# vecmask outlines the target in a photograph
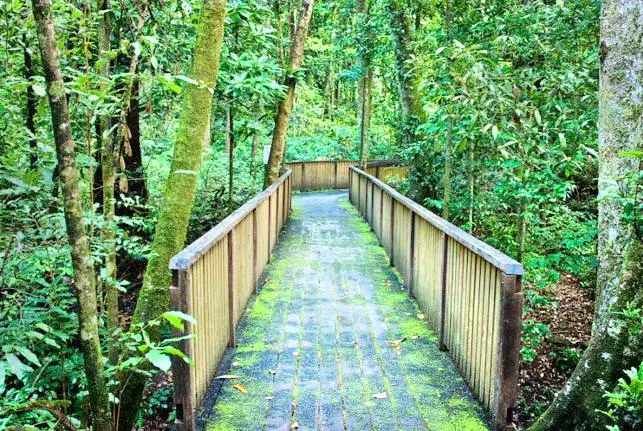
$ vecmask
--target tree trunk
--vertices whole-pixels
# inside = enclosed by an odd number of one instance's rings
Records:
[[[33,170],[37,169],[38,153],[37,140],[35,136],[36,132],[34,118],[35,118],[37,102],[32,83],[34,77],[31,54],[28,46],[26,34],[23,34],[22,39],[24,46],[23,50],[24,64],[24,76],[28,83],[26,91],[26,110],[25,125],[30,134],[29,141],[30,152],[29,156],[30,162],[30,168]]]
[[[389,22],[393,38],[399,98],[404,124],[402,143],[413,143],[416,139],[416,130],[422,118],[422,109],[418,94],[418,80],[414,69],[410,62],[411,56],[410,47],[412,40],[410,23],[406,3],[400,0],[388,0]]]
[[[360,28],[357,33],[362,35],[359,42],[360,47],[361,73],[362,74],[359,85],[358,103],[359,107],[359,136],[360,164],[363,169],[368,161],[370,123],[371,118],[372,92],[372,85],[373,73],[371,65],[373,35],[370,26],[369,16],[370,4],[369,0],[360,0],[359,7],[360,19]]]
[[[226,135],[226,139],[228,151],[228,172],[229,176],[228,187],[228,202],[230,211],[234,210],[234,149],[235,145],[234,122],[234,115],[233,100],[227,108]]]
[[[105,296],[105,309],[107,330],[110,335],[118,328],[118,292],[116,284],[117,274],[115,234],[115,191],[117,151],[113,137],[108,134],[111,127],[111,120],[108,114],[103,113],[98,119],[97,128],[98,140],[101,144],[102,204],[104,224],[101,234],[101,239],[104,249],[104,275],[99,282],[103,288],[101,289]],[[100,86],[100,92],[107,92],[110,69],[109,53],[110,49],[111,33],[110,5],[108,0],[98,0],[98,10],[101,17],[97,31],[98,37],[98,55],[102,60],[97,72],[104,81]],[[118,352],[115,348],[115,342],[109,342],[109,358],[111,363],[115,364],[118,359]]]
[[[445,145],[444,153],[445,161],[443,179],[443,200],[442,217],[446,220],[450,220],[451,188],[452,160],[453,122],[452,114],[449,112],[448,125],[448,130]]]
[[[133,324],[144,322],[157,318],[169,308],[169,288],[171,284],[171,274],[168,268],[170,258],[181,250],[184,244],[187,233],[188,222],[192,210],[204,145],[209,128],[212,99],[212,94],[208,88],[215,88],[220,62],[220,55],[227,2],[223,0],[205,0],[200,13],[200,21],[194,53],[194,62],[189,76],[202,85],[196,86],[188,83],[186,91],[175,143],[174,155],[152,247],[153,253],[148,265],[133,318]],[[118,428],[122,431],[130,431],[136,414],[147,379],[138,373],[132,373],[121,377],[121,382],[127,382],[121,395],[121,405],[127,407],[121,410]],[[152,333],[153,337],[158,338],[159,333]]]
[[[301,65],[303,58],[305,42],[310,22],[312,15],[314,0],[302,0],[301,8],[299,16],[299,21],[293,35],[292,46],[290,52],[290,65],[289,70],[290,76],[286,77],[287,94],[285,99],[279,102],[277,112],[269,161],[266,171],[264,186],[267,187],[279,178],[285,151],[286,139],[290,116],[294,103],[296,83],[296,78],[292,75],[297,72]]]
[[[126,126],[128,133],[128,137],[127,142],[121,142],[123,149],[122,155],[126,178],[127,188],[125,189],[119,186],[120,193],[138,197],[144,201],[146,201],[148,197],[145,174],[143,166],[142,153],[140,137],[140,116],[139,91],[140,81],[137,76],[133,76],[130,101],[126,119]],[[134,212],[129,209],[117,204],[116,211],[117,215],[131,216]]]
[[[50,0],[31,0],[36,24],[42,62],[44,67],[58,162],[62,187],[66,226],[71,252],[74,275],[74,291],[78,301],[79,329],[79,338],[84,360],[84,366],[89,394],[93,429],[100,431],[111,431],[112,425],[108,402],[108,392],[104,375],[98,329],[97,306],[94,274],[89,241],[83,223],[82,198],[79,185],[79,175],[75,160],[75,151],[71,128],[68,106],[51,12]]]
[[[259,130],[255,128],[253,135],[252,141],[251,160],[251,174],[253,181],[253,186],[256,185],[257,171],[257,153],[260,139]],[[255,116],[255,121],[258,125],[259,121],[258,116]]]
[[[591,340],[575,371],[549,408],[529,430],[604,430],[607,417],[596,409],[604,410],[606,405],[603,395],[605,390],[613,390],[624,369],[639,365],[643,352],[643,334],[631,334],[618,313],[627,307],[638,308],[643,307],[643,242],[635,235],[633,225],[623,219],[623,206],[619,199],[607,197],[599,201],[599,237],[598,252],[597,303]],[[621,151],[640,149],[643,136],[641,121],[643,82],[643,63],[639,60],[643,49],[641,18],[643,11],[640,3],[627,0],[607,0],[602,2],[601,23],[599,110],[599,195],[614,193],[610,185],[629,171],[639,169],[634,160],[622,157]]]

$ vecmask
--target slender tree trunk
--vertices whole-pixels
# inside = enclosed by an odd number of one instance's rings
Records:
[[[369,0],[360,0],[359,6],[360,20],[360,27],[357,32],[361,37],[359,43],[360,47],[361,65],[361,76],[358,95],[359,129],[360,164],[363,169],[368,161],[369,143],[369,136],[371,115],[372,93],[372,85],[373,73],[371,65],[373,35],[370,26],[369,14],[370,4]]]
[[[29,140],[30,154],[30,167],[33,171],[37,168],[38,154],[37,140],[35,136],[36,132],[34,118],[35,118],[37,102],[32,83],[34,77],[31,54],[28,45],[26,34],[23,34],[22,39],[24,46],[23,50],[24,64],[24,76],[28,83],[26,91],[26,110],[25,125],[30,134]]]
[[[127,140],[123,139],[121,143],[123,163],[125,167],[126,183],[126,188],[122,188],[122,181],[119,185],[119,193],[138,197],[146,202],[148,195],[145,175],[143,164],[140,136],[140,116],[139,93],[140,80],[134,75],[132,82],[130,102],[126,118]],[[116,205],[116,215],[133,215],[132,211],[120,205]]]
[[[294,32],[293,41],[290,53],[290,76],[286,77],[287,94],[285,99],[279,102],[275,124],[269,161],[266,172],[264,186],[267,187],[279,178],[285,151],[287,131],[295,97],[296,79],[292,74],[296,73],[301,65],[303,58],[305,42],[310,22],[312,15],[314,0],[302,0],[298,24]]]
[[[469,204],[468,215],[468,219],[469,233],[473,232],[474,224],[475,193],[475,171],[474,167],[475,161],[475,144],[472,140],[468,142],[468,154],[469,158],[468,175]]]
[[[273,12],[276,18],[277,42],[277,54],[281,68],[285,69],[286,65],[285,52],[283,44],[283,30],[282,17],[281,0],[274,0],[273,7]]]
[[[79,340],[83,352],[84,366],[90,398],[92,425],[96,431],[111,431],[112,425],[108,402],[108,392],[103,371],[102,357],[98,332],[97,306],[94,273],[89,242],[83,223],[82,198],[79,185],[79,175],[75,160],[75,150],[72,136],[68,106],[51,12],[50,0],[31,0],[36,24],[42,62],[44,66],[58,161],[60,168],[67,233],[71,251],[74,274],[74,289],[78,302],[79,327],[80,331]]]
[[[547,411],[530,429],[534,431],[547,430],[605,430],[606,416],[596,410],[605,408],[604,390],[613,390],[619,377],[624,377],[623,370],[640,364],[643,353],[643,334],[629,332],[626,324],[618,313],[625,309],[628,305],[634,309],[643,307],[643,243],[635,234],[632,224],[623,219],[623,203],[618,199],[607,197],[599,201],[599,227],[597,295],[597,304],[591,340],[572,375]],[[602,2],[601,23],[599,110],[599,193],[609,196],[616,191],[609,185],[640,166],[635,161],[621,156],[622,151],[640,149],[643,141],[643,129],[641,122],[643,83],[643,63],[641,57],[643,42],[641,38],[643,9],[642,3],[625,0],[606,0]],[[628,188],[623,183],[620,188]]]
[[[396,73],[398,85],[399,99],[404,123],[404,127],[402,141],[407,143],[414,142],[416,138],[416,129],[423,116],[417,88],[418,84],[416,72],[410,63],[411,55],[410,48],[412,40],[411,29],[406,3],[401,0],[387,0],[389,20],[391,30],[393,38],[395,59],[396,63]]]
[[[235,145],[234,122],[234,114],[233,101],[227,106],[226,139],[228,151],[228,172],[229,176],[228,187],[228,199],[229,209],[233,211],[234,205],[234,151]]]
[[[100,281],[105,298],[106,327],[110,335],[118,328],[118,292],[116,284],[117,274],[115,234],[115,190],[117,155],[117,149],[114,138],[108,134],[111,127],[110,114],[104,113],[98,117],[97,131],[101,149],[102,195],[102,204],[104,224],[101,234],[101,239],[104,249],[104,276]],[[98,10],[101,17],[98,28],[98,54],[102,61],[97,72],[103,81],[99,87],[102,92],[107,91],[110,71],[109,50],[110,52],[111,30],[110,7],[109,0],[98,0]],[[118,359],[118,353],[114,342],[109,342],[109,361],[115,364]]]
[[[253,185],[256,184],[257,172],[257,153],[259,145],[260,138],[259,131],[255,130],[253,134],[252,142],[251,159],[251,174],[253,181]],[[256,116],[255,120],[258,124],[259,120]]]
[[[171,283],[171,275],[168,268],[170,258],[183,248],[187,233],[187,227],[193,204],[204,144],[207,140],[212,102],[212,94],[208,88],[215,88],[220,62],[220,55],[227,2],[223,0],[205,0],[200,13],[200,20],[190,77],[203,85],[188,85],[183,103],[183,107],[176,136],[174,155],[152,247],[153,254],[149,262],[133,318],[134,324],[158,318],[169,307],[169,287]],[[138,408],[147,378],[137,373],[132,373],[121,377],[121,382],[127,382],[120,397],[122,406],[118,428],[122,431],[130,431]],[[159,334],[152,333],[153,337],[158,338]]]
[[[442,217],[446,220],[450,220],[451,189],[452,157],[453,123],[452,114],[449,112],[448,125],[448,131],[445,143],[444,155],[445,159],[443,178],[443,200]]]

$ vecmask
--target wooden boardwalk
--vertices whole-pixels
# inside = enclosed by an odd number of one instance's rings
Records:
[[[228,351],[217,374],[237,376],[228,380],[219,380],[210,389],[198,411],[200,425],[209,430],[358,430],[488,430],[489,426],[482,408],[475,400],[447,353],[438,351],[436,334],[430,330],[425,316],[407,292],[376,237],[348,200],[346,192],[302,193],[293,197],[293,213],[275,249],[272,262],[267,268],[259,295],[250,302],[237,330],[236,347]]]

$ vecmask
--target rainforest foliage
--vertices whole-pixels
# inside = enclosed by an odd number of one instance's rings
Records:
[[[147,262],[166,269],[168,254],[199,237],[264,188],[267,155],[279,145],[285,161],[338,159],[363,160],[396,159],[410,168],[409,179],[392,182],[399,191],[525,264],[522,358],[523,367],[536,360],[553,335],[548,325],[534,318],[538,311],[556,312],[556,288],[563,275],[594,296],[597,281],[600,200],[611,200],[635,241],[643,241],[641,135],[631,132],[637,142],[616,155],[630,162],[625,173],[617,171],[599,197],[599,71],[601,60],[599,22],[601,3],[596,0],[475,1],[429,0],[243,0],[113,1],[51,0],[51,15],[69,112],[84,230],[88,239],[96,294],[102,370],[112,417],[123,417],[126,428],[153,420],[172,423],[171,388],[166,383],[170,357],[184,355],[173,346],[170,328],[191,317],[167,311],[167,298],[154,294],[156,280],[169,280],[169,272],[145,277]],[[46,81],[48,62],[41,54],[42,35],[33,13],[43,1],[0,0],[0,371],[0,430],[16,425],[40,429],[96,427],[97,419],[90,405],[86,351],[80,339],[75,276],[65,219],[66,175],[62,175],[52,125],[51,82]],[[637,363],[604,389],[605,401],[597,407],[612,430],[641,427],[642,369]],[[587,344],[561,342],[551,351],[562,374],[569,377]],[[550,387],[536,403],[518,403],[526,427],[545,409],[559,387]],[[640,301],[615,311],[629,331],[642,332]],[[226,6],[221,52],[214,26],[210,34],[198,25],[218,18],[217,5]],[[140,393],[127,395],[122,378],[132,374],[149,387],[139,408]],[[307,5],[313,10],[308,30],[301,31]],[[281,108],[292,98],[291,114]],[[633,109],[641,118],[641,100]]]

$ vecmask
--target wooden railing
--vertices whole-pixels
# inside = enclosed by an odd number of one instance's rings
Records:
[[[293,190],[306,191],[332,189],[347,189],[349,186],[349,168],[359,165],[359,161],[352,161],[344,160],[342,161],[304,161],[290,162],[285,164],[286,168],[293,171]],[[375,161],[366,164],[367,172],[382,180],[386,181],[390,177],[394,177],[402,179],[408,177],[408,168],[401,166],[397,161]]]
[[[203,398],[213,378],[226,348],[235,345],[235,328],[241,317],[252,294],[256,291],[259,278],[270,259],[270,254],[277,241],[279,234],[291,210],[292,172],[288,170],[278,181],[237,210],[215,227],[172,259],[170,265],[173,275],[173,286],[171,290],[171,308],[191,315],[197,320],[197,325],[187,325],[185,332],[179,335],[194,334],[194,338],[184,340],[179,347],[193,362],[192,367],[179,358],[173,361],[174,398],[176,407],[176,431],[193,430],[195,426],[195,410]]]
[[[524,272],[521,264],[427,210],[368,173],[351,166],[349,195],[351,201],[365,217],[389,255],[391,261],[406,281],[410,294],[415,297],[428,318],[429,323],[439,334],[439,347],[448,351],[472,391],[487,411],[491,414],[494,430],[504,430],[511,421],[511,413],[517,394],[522,302],[521,276]]]

